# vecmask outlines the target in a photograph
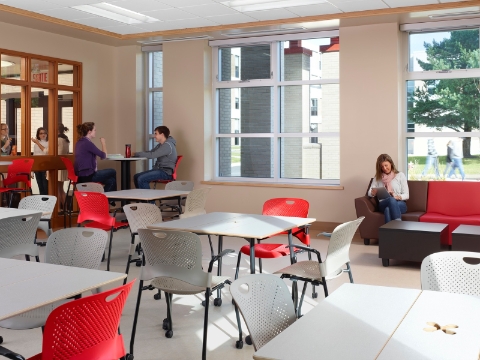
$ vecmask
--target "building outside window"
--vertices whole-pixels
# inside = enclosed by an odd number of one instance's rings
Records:
[[[323,36],[295,40],[278,38],[278,40],[261,43],[222,46],[222,41],[212,41],[214,56],[214,84],[216,116],[215,143],[216,179],[223,180],[234,178],[249,181],[295,183],[339,184],[340,171],[339,130],[339,43],[338,32],[334,31]],[[239,70],[238,77],[233,76],[231,61],[236,62],[238,57]],[[318,65],[321,58],[323,62],[321,71]],[[312,138],[312,128],[316,133]],[[233,124],[239,124],[234,130]]]
[[[406,79],[407,105],[407,113],[405,137],[408,159],[408,178],[414,180],[463,180],[480,181],[480,125],[479,121],[480,99],[479,93],[480,85],[479,28],[474,29],[443,31],[424,33],[409,33],[409,72]]]

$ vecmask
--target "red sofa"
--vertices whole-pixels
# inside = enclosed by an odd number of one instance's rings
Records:
[[[441,223],[449,224],[449,233],[447,245],[452,245],[452,233],[460,224],[471,225],[480,225],[480,195],[480,182],[432,181],[428,183],[427,212],[420,217],[420,222]]]

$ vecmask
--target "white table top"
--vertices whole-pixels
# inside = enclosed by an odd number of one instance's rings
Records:
[[[128,158],[122,157],[106,157],[105,160],[122,161],[132,161],[147,160],[147,158],[143,157],[132,157]]]
[[[0,161],[0,166],[7,166],[12,164],[14,162],[10,161]]]
[[[219,212],[214,212],[188,218],[153,224],[148,226],[148,228],[155,229],[172,230],[187,231],[202,234],[219,235],[235,237],[261,239],[268,237],[293,228],[309,224],[315,221],[315,218],[306,218],[275,216]]]
[[[22,313],[84,292],[125,278],[126,274],[105,271],[63,266],[29,261],[0,258],[0,320],[8,318]]]
[[[296,360],[323,359],[330,360],[418,359],[427,360],[451,359],[478,360],[480,334],[478,309],[480,305],[480,298],[454,294],[407,289],[351,284],[344,284],[326,299],[255,353],[253,358],[259,360],[289,359]],[[458,330],[456,335],[447,335],[441,331],[426,332],[422,329],[428,326],[427,321],[437,322],[441,325],[456,324],[462,327],[463,333]]]
[[[34,214],[41,213],[41,211],[35,210],[20,209],[14,208],[0,207],[0,219],[15,216],[25,215],[26,216]],[[50,214],[48,213],[42,213],[42,217],[44,215]]]
[[[136,200],[143,201],[148,201],[180,196],[186,196],[191,191],[167,190],[141,189],[131,189],[127,190],[124,190],[108,192],[105,192],[106,197],[110,199]]]

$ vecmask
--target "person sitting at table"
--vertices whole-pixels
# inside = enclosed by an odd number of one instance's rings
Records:
[[[33,155],[48,155],[48,142],[47,137],[48,135],[46,129],[43,127],[39,127],[36,133],[36,137],[32,137],[31,139],[34,144]],[[46,171],[36,171],[34,173],[38,186],[40,195],[48,195],[48,180]]]
[[[96,136],[96,130],[95,123],[91,122],[87,122],[77,126],[77,130],[79,137],[75,147],[75,165],[74,163],[75,172],[78,177],[78,183],[89,182],[96,182],[104,184],[104,192],[117,191],[116,176],[116,170],[111,168],[99,170],[97,168],[97,156],[102,159],[106,158],[107,151],[105,138],[99,138],[102,145],[102,150],[98,149],[96,145],[92,141]]]
[[[145,157],[150,159],[157,158],[152,170],[145,171],[134,175],[134,183],[137,189],[150,189],[150,182],[157,180],[171,180],[177,159],[176,140],[170,136],[170,130],[165,126],[158,126],[155,130],[155,139],[158,144],[151,151],[139,152],[134,153],[134,157]]]
[[[1,155],[4,156],[9,155],[11,154],[12,146],[12,138],[10,138],[8,133],[9,129],[8,125],[4,123],[2,123],[0,129],[1,129],[0,142]]]
[[[407,207],[405,201],[409,199],[409,191],[406,176],[397,170],[391,157],[387,154],[382,154],[377,158],[376,165],[376,173],[369,190],[368,195],[372,197],[376,196],[377,192],[376,188],[385,187],[390,195],[390,197],[379,201],[379,210],[385,215],[385,224],[393,220],[401,220],[401,215],[407,211]]]

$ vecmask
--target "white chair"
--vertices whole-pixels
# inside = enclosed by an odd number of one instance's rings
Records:
[[[84,183],[80,183],[76,185],[76,189],[79,191],[86,192],[95,192],[104,193],[104,188],[102,184],[93,182],[86,182]]]
[[[91,269],[98,269],[100,265],[101,259],[108,239],[108,235],[105,231],[97,229],[73,228],[68,228],[55,231],[49,238],[46,245],[45,262],[50,264],[54,264]],[[53,309],[71,300],[66,299],[61,301],[56,302],[31,311],[0,321],[0,327],[17,330],[31,329],[44,326],[48,316]],[[35,294],[30,295],[35,296]]]
[[[46,234],[48,236],[52,235],[51,218],[54,211],[57,200],[57,196],[45,195],[33,195],[22,198],[19,203],[18,208],[19,209],[37,210],[43,213],[37,228],[43,230]]]
[[[462,294],[480,296],[480,253],[459,251],[447,251],[432,254],[428,256],[422,261],[421,268],[421,285],[423,290],[428,290]]]
[[[165,336],[170,339],[173,335],[171,310],[172,306],[172,294],[197,294],[205,292],[205,308],[202,359],[206,360],[206,352],[208,321],[209,298],[213,291],[220,289],[230,282],[227,277],[220,277],[212,276],[213,264],[226,254],[234,252],[233,250],[226,250],[212,258],[209,264],[208,272],[204,272],[202,268],[202,254],[200,238],[197,234],[186,232],[144,229],[137,229],[144,253],[144,260],[141,270],[139,288],[130,343],[130,354],[133,354],[134,342],[142,291],[148,288],[143,286],[144,281],[151,281],[152,286],[166,293],[167,317],[164,321],[163,326],[166,331]]]
[[[206,205],[207,195],[211,188],[202,188],[193,190],[187,195],[184,214],[179,215],[181,219],[199,215],[206,214],[205,205]]]
[[[256,351],[258,350],[293,323],[296,319],[295,310],[288,288],[283,280],[273,275],[265,274],[255,274],[242,277],[234,281],[230,286],[230,290],[233,299],[236,305],[236,311],[239,334],[239,339],[236,344],[236,348],[242,348],[243,346],[241,325],[238,310],[240,310],[249,331],[251,339]]]
[[[324,289],[325,297],[329,296],[326,281],[339,276],[344,272],[347,272],[351,283],[353,283],[353,278],[350,266],[349,251],[353,237],[359,225],[365,217],[361,217],[357,219],[340,225],[335,228],[330,239],[327,254],[324,262],[322,262],[320,253],[315,249],[301,245],[293,244],[293,247],[304,249],[306,251],[313,252],[317,255],[318,261],[311,260],[298,262],[276,272],[274,274],[282,274],[281,278],[289,278],[295,281],[304,281],[304,285],[299,305],[298,304],[297,316],[301,317],[301,308],[306,289],[307,283],[314,285],[322,285]],[[296,304],[298,296],[294,294]],[[342,268],[345,264],[347,268]]]
[[[182,206],[185,206],[186,201],[186,197],[179,197],[176,199],[162,199],[160,202],[160,209],[170,209],[170,211],[178,211],[179,216],[183,211]],[[165,184],[165,190],[189,191],[192,191],[194,187],[194,181],[173,181]]]
[[[35,240],[37,229],[42,213],[41,212],[31,215],[17,215],[0,219],[0,258],[11,258],[20,255],[25,255],[26,260],[30,260],[30,256],[35,256],[37,263],[39,260],[39,252],[38,247],[35,243]]]
[[[123,209],[128,222],[131,234],[131,244],[126,269],[126,273],[128,276],[130,264],[134,261],[139,266],[141,266],[141,259],[137,259],[131,260],[136,250],[140,256],[138,229],[145,228],[149,225],[163,221],[161,211],[155,204],[145,203],[135,203],[123,206]],[[126,284],[126,278],[123,283]]]

